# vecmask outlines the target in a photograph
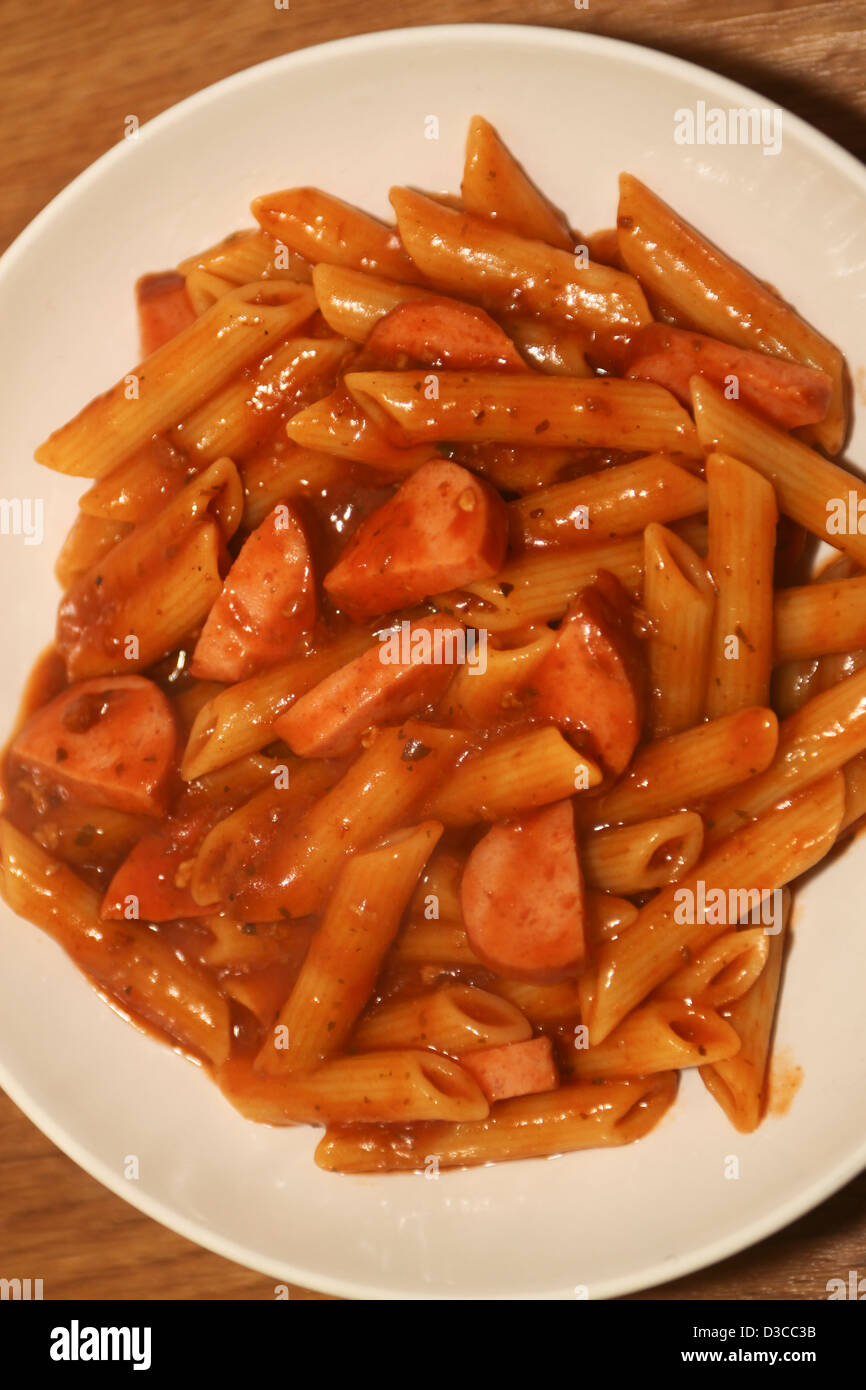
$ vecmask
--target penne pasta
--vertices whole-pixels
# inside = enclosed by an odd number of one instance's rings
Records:
[[[406,445],[452,441],[474,443],[482,441],[535,445],[543,435],[546,447],[597,447],[635,452],[664,451],[694,457],[700,452],[691,419],[671,394],[654,384],[621,380],[611,377],[585,379],[481,372],[463,373],[438,370],[433,371],[351,372],[344,378],[349,391],[363,411],[377,411],[397,428]]]
[[[175,449],[164,439],[157,436],[124,462],[96,482],[81,498],[79,504],[82,512],[94,517],[103,517],[117,522],[140,523],[152,520],[187,484],[197,470],[181,452]]]
[[[322,262],[313,267],[312,281],[319,309],[331,329],[339,336],[357,343],[365,342],[375,324],[400,304],[409,301],[429,298],[432,292],[421,287],[386,279],[341,265]]]
[[[663,889],[641,909],[633,926],[599,951],[595,973],[596,983],[591,1014],[587,1020],[591,1046],[603,1041],[638,1003],[668,978],[682,961],[683,948],[698,954],[718,936],[727,923],[714,920],[720,914],[740,920],[743,898],[766,897],[821,860],[833,845],[844,811],[844,780],[836,773],[813,784],[809,791],[767,811],[717,845],[678,883]],[[712,920],[697,921],[700,902],[716,892],[727,905],[733,890],[739,909],[732,914],[712,911]]]
[[[698,436],[706,453],[720,452],[732,456],[762,475],[773,485],[779,510],[816,536],[844,552],[860,567],[866,566],[866,534],[859,531],[859,520],[866,512],[866,485],[855,475],[827,459],[788,434],[767,423],[724,396],[707,382],[697,377],[692,379],[692,402]]]
[[[497,977],[489,986],[493,991],[512,1004],[536,1027],[560,1027],[576,1021],[580,1014],[580,994],[576,982],[569,980],[543,985]]]
[[[469,945],[461,920],[441,919],[428,920],[422,917],[412,915],[399,935],[394,948],[394,960],[401,965],[440,965],[444,966],[461,965],[471,966],[481,964]]]
[[[751,348],[825,371],[832,377],[833,393],[826,417],[814,430],[817,441],[831,453],[839,452],[847,431],[847,410],[844,365],[841,353],[791,309],[779,295],[716,248],[635,177],[625,173],[621,176],[618,218],[618,249],[627,268],[637,276],[651,298],[659,301],[682,323],[747,349]]]
[[[252,842],[229,845],[219,873],[220,898],[252,922],[305,916],[320,912],[346,857],[364,851],[406,820],[446,775],[463,744],[458,733],[409,720],[402,727],[379,729],[342,779],[297,820],[273,819]]]
[[[63,591],[68,590],[90,569],[116,546],[132,530],[131,523],[110,520],[80,512],[67,535],[55,565],[55,575]]]
[[[288,709],[297,698],[339,667],[360,654],[370,645],[372,634],[353,630],[309,655],[293,659],[222,690],[205,703],[195,718],[182,758],[180,774],[185,781],[190,781],[267,746],[273,739],[272,727],[277,717]]]
[[[292,966],[279,964],[237,974],[227,973],[223,979],[223,988],[228,996],[254,1016],[263,1028],[269,1028],[273,1023],[279,1011],[280,1006],[292,984],[295,972]]]
[[[226,862],[241,853],[252,858],[276,822],[289,823],[303,814],[338,781],[342,770],[342,764],[323,760],[302,761],[293,759],[289,764],[272,763],[267,781],[239,807],[223,817],[203,836],[197,848],[189,875],[189,887],[195,903],[206,907],[220,902],[222,876]],[[229,784],[232,768],[223,770],[223,787]]]
[[[197,271],[207,272],[226,281],[231,285],[244,285],[255,281],[273,278],[309,282],[311,278],[311,268],[297,253],[291,253],[274,238],[258,230],[236,232],[209,249],[188,258],[177,267],[180,273],[189,277]]]
[[[189,532],[186,539],[168,554],[149,584],[140,584],[138,569],[120,565],[133,552],[121,551],[122,541],[110,554],[110,575],[94,575],[91,569],[75,583],[61,606],[57,636],[58,646],[65,654],[69,679],[78,680],[105,674],[145,669],[178,647],[200,626],[223,587],[219,567],[221,536],[216,522],[206,521]],[[82,636],[81,612],[106,615],[100,626],[87,628]],[[99,577],[103,579],[96,604],[87,602]],[[109,570],[109,564],[99,561],[99,570]]]
[[[658,1123],[677,1093],[674,1073],[635,1081],[574,1084],[549,1092],[496,1103],[487,1119],[429,1126],[417,1131],[386,1131],[353,1125],[328,1131],[316,1150],[316,1164],[331,1171],[366,1172],[441,1168],[462,1167],[521,1158],[535,1158],[582,1149],[617,1146],[643,1137]]]
[[[740,1047],[740,1040],[733,1027],[712,1008],[666,997],[654,1000],[635,1010],[603,1041],[584,1050],[570,1050],[568,1066],[569,1073],[578,1080],[621,1080],[722,1061],[735,1055]]]
[[[92,805],[66,800],[52,806],[50,816],[35,827],[32,838],[51,855],[76,869],[87,869],[97,857],[102,864],[118,866],[139,838],[149,829],[152,823],[148,817],[102,805]]]
[[[741,784],[767,769],[777,751],[779,724],[771,709],[757,707],[737,712],[644,745],[635,756],[628,772],[608,791],[582,799],[577,812],[585,825],[627,824],[663,815],[686,806],[703,804],[714,795]]]
[[[193,269],[185,278],[185,292],[196,317],[200,317],[218,301],[231,292],[233,286],[231,281],[203,269]]]
[[[641,537],[628,537],[575,551],[541,552],[522,556],[508,563],[492,578],[475,581],[452,593],[436,596],[437,607],[458,617],[468,626],[483,628],[495,633],[519,632],[534,624],[562,617],[579,591],[590,583],[600,570],[605,570],[616,576],[632,594],[640,590],[643,562],[643,542]]]
[[[64,597],[58,613],[57,645],[65,659],[70,680],[150,666],[181,644],[181,640],[201,624],[222,589],[219,565],[223,537],[231,536],[239,524],[242,507],[241,482],[231,460],[221,459],[193,478],[155,518],[131,531],[77,580]]]
[[[300,1123],[315,1124],[365,1121],[382,1125],[437,1120],[482,1119],[490,1109],[478,1084],[454,1060],[426,1051],[398,1050],[335,1058],[312,1071],[273,1076],[252,1071],[248,1064],[231,1062],[218,1073],[217,1080],[228,1100],[247,1118],[275,1126]]]
[[[787,932],[783,930],[769,940],[767,965],[749,990],[736,999],[727,1011],[728,1021],[740,1040],[740,1048],[734,1056],[701,1066],[700,1074],[708,1091],[720,1105],[735,1128],[742,1133],[752,1132],[759,1124],[766,1102],[768,1061]],[[790,894],[786,893],[785,924],[790,916]]]
[[[487,648],[485,666],[471,668],[465,665],[460,667],[440,703],[440,713],[458,727],[482,728],[522,711],[528,700],[527,689],[531,687],[533,673],[554,645],[555,634],[545,627],[527,644],[508,648]]]
[[[594,762],[579,755],[557,729],[543,728],[517,735],[469,758],[453,771],[427,804],[428,814],[450,826],[470,825],[474,822],[504,820],[522,811],[556,802],[580,790],[597,785],[601,778],[601,771]]]
[[[136,921],[106,922],[100,919],[100,894],[6,820],[0,821],[0,855],[3,859],[0,886],[10,908],[36,923],[59,943],[71,958],[124,1010],[132,1009],[182,1047],[218,1066],[227,1059],[230,1045],[229,1008],[212,983],[182,961],[164,940]]]
[[[459,921],[461,913],[460,904],[460,882],[466,859],[465,853],[440,844],[434,852],[423,870],[411,902],[412,911],[428,920],[437,920],[441,917]]]
[[[576,378],[592,378],[595,374],[587,359],[585,338],[579,331],[566,329],[552,321],[503,314],[502,319],[509,336],[528,365],[548,375]]]
[[[303,498],[314,498],[329,494],[351,479],[351,469],[343,459],[287,443],[277,448],[268,448],[254,452],[238,464],[244,495],[243,529],[252,531],[261,524],[277,503]]]
[[[449,293],[474,299],[490,310],[519,308],[522,313],[550,317],[593,333],[621,334],[651,320],[639,283],[626,273],[590,262],[536,240],[526,239],[483,218],[452,209],[409,189],[393,188],[390,196],[402,242],[418,269],[431,282]]]
[[[845,807],[842,822],[840,826],[840,834],[856,825],[866,811],[866,754],[860,754],[843,765],[843,773],[845,780]]]
[[[615,938],[636,919],[638,909],[626,898],[604,891],[589,890],[587,894],[587,900],[589,912],[589,931],[594,943]]]
[[[774,706],[782,718],[791,714],[809,698],[853,673],[866,659],[866,655],[852,651],[820,652],[821,647],[836,645],[836,631],[847,637],[852,630],[857,631],[858,586],[832,590],[844,604],[846,595],[850,595],[850,608],[830,603],[810,591],[857,577],[859,572],[849,557],[842,555],[815,576],[814,583],[777,591],[774,612],[774,656],[779,663],[773,674],[772,693]],[[814,644],[821,654],[790,660],[780,660],[778,653]]]
[[[458,1056],[472,1050],[527,1040],[533,1035],[531,1026],[518,1007],[497,995],[469,985],[450,984],[411,998],[384,1003],[363,1018],[355,1029],[352,1040],[353,1049],[364,1052],[380,1048],[428,1048]]]
[[[763,772],[711,801],[705,812],[708,840],[717,841],[752,819],[832,773],[866,749],[866,673],[864,669],[813,698],[780,723],[777,750],[774,758]]]
[[[380,472],[396,478],[406,477],[424,463],[439,457],[432,445],[423,443],[410,447],[399,447],[392,442],[384,428],[358,405],[342,387],[296,412],[286,423],[286,432],[292,442],[307,449],[320,450],[349,461],[373,466]]]
[[[706,1004],[710,1009],[719,1010],[741,997],[750,989],[766,966],[769,957],[771,937],[760,927],[725,932],[713,941],[696,959],[685,965],[667,980],[659,989],[659,996]]]
[[[394,837],[383,846],[351,857],[341,869],[326,911],[312,941],[290,995],[281,1010],[276,1025],[257,1056],[256,1067],[270,1074],[281,1075],[312,1068],[343,1050],[370,995],[418,877],[443,830],[436,822],[425,822]],[[415,1046],[414,1042],[393,1042],[391,1047]]]
[[[815,583],[778,591],[775,599],[773,657],[776,662],[797,662],[831,654],[843,654],[866,646],[866,575],[831,582]]]
[[[325,262],[409,282],[419,279],[417,270],[403,249],[398,233],[360,210],[316,188],[305,187],[292,189],[256,198],[252,205],[252,212],[264,232],[276,238],[311,264]]]
[[[714,452],[707,460],[709,535],[708,565],[716,593],[708,661],[706,711],[710,719],[753,705],[767,705],[769,695],[773,632],[773,576],[777,513],[774,489],[764,477],[734,459]]]
[[[108,392],[100,396],[36,450],[37,461],[61,473],[100,478],[146,444],[148,438],[176,424],[250,362],[301,325],[316,309],[312,292],[304,287],[263,281],[234,290],[124,377]]]
[[[688,543],[672,531],[654,523],[645,528],[643,540],[643,609],[647,619],[649,683],[647,724],[654,738],[675,734],[696,724],[703,714],[714,606],[712,585],[705,564]]]
[[[304,392],[312,386],[324,392],[330,389],[349,346],[343,339],[290,338],[280,345],[246,375],[233,380],[202,404],[171,431],[171,439],[195,461],[206,462],[223,455],[241,459],[270,437],[281,418],[293,412]]]
[[[249,931],[249,925],[222,913],[204,915],[199,921],[208,932],[208,940],[202,944],[200,951],[202,961],[213,970],[237,972],[232,981],[231,998],[239,998],[236,986],[238,978],[262,970],[274,971],[286,986],[278,1000],[268,1024],[272,1024],[291,987],[311,938],[312,930],[303,924],[290,924],[283,922],[257,924],[254,931]],[[291,974],[286,982],[286,970]]]
[[[704,832],[701,817],[694,812],[679,812],[671,815],[618,828],[589,832],[583,838],[581,846],[582,867],[587,883],[592,887],[615,894],[630,895],[655,889],[679,879],[692,868],[700,856]]]
[[[707,508],[707,488],[703,480],[680,468],[664,455],[649,455],[636,461],[582,476],[578,479],[534,491],[508,505],[512,540],[528,546],[548,543],[569,547],[608,541],[642,531],[653,522],[667,522],[690,516]]]
[[[532,183],[492,126],[483,117],[476,115],[470,121],[461,187],[462,203],[467,212],[479,217],[490,219],[523,237],[541,241],[570,252],[574,243],[564,218]]]

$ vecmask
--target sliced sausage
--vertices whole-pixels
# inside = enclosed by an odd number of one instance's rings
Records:
[[[136,675],[92,679],[72,686],[31,716],[12,745],[11,758],[26,768],[88,802],[132,813],[163,816],[177,756],[178,732],[172,705],[155,683]]]
[[[136,284],[136,295],[142,356],[146,357],[187,327],[195,320],[196,315],[185,288],[185,277],[176,271],[142,276]]]
[[[283,504],[277,505],[243,545],[206,620],[194,652],[191,673],[199,679],[235,683],[290,656],[314,624],[316,609],[313,569],[308,538],[295,511]]]
[[[460,1065],[474,1077],[489,1101],[503,1100],[517,1096],[546,1092],[558,1088],[559,1078],[553,1056],[552,1043],[549,1037],[538,1037],[527,1041],[514,1042],[471,1052],[460,1056]]]
[[[555,645],[538,666],[533,676],[534,695],[531,706],[533,716],[554,721],[580,743],[587,743],[591,753],[603,763],[607,771],[618,776],[629,763],[642,730],[645,678],[639,643],[634,631],[634,616],[628,595],[616,577],[601,570],[593,583],[580,592],[562,622]]]
[[[465,642],[465,630],[452,619],[437,616],[417,623],[403,623],[402,628],[320,682],[274,723],[273,732],[299,756],[321,758],[344,757],[356,749],[364,733],[373,726],[395,724],[435,703],[441,697],[453,676],[461,642]]]
[[[821,421],[826,415],[832,391],[832,381],[825,372],[756,351],[740,349],[708,336],[653,322],[640,330],[632,337],[626,358],[627,377],[654,382],[667,388],[686,406],[690,403],[689,379],[694,375],[701,375],[722,390],[732,376],[737,379],[739,401],[785,430]]]
[[[498,824],[477,843],[467,861],[461,884],[461,908],[469,944],[484,964],[505,977],[545,982],[558,980],[582,970],[586,951],[586,905],[570,800],[562,801],[517,820]]]
[[[454,369],[474,369],[527,371],[526,365],[509,337],[483,309],[442,297],[401,303],[377,322],[367,339],[365,356],[372,358],[380,365],[398,368],[413,364]]]
[[[494,489],[457,464],[442,460],[422,465],[398,490],[391,499],[365,519],[334,568],[325,577],[324,586],[339,606],[357,621],[419,602],[428,597],[494,574],[501,566],[505,557],[507,520],[504,502]]]
[[[198,843],[214,817],[204,812],[169,820],[142,837],[115,873],[103,900],[100,915],[105,919],[122,919],[128,916],[151,922],[162,922],[211,913],[213,908],[196,904],[187,886]],[[128,912],[131,898],[135,900],[133,913]]]

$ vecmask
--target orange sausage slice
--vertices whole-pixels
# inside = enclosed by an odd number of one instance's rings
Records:
[[[169,820],[143,836],[115,873],[103,900],[100,915],[105,919],[124,919],[131,897],[136,900],[136,917],[146,921],[161,922],[209,914],[213,907],[197,905],[185,883],[183,865],[191,863],[199,843],[213,817],[205,812]]]
[[[70,687],[31,717],[12,745],[11,757],[26,768],[91,803],[131,813],[159,816],[164,814],[177,754],[178,732],[172,705],[156,684],[140,676],[132,675],[92,679]]]
[[[439,700],[456,670],[452,659],[459,650],[457,639],[465,639],[463,629],[451,619],[437,616],[420,622],[402,625],[405,630],[394,634],[390,643],[382,642],[330,675],[302,697],[274,723],[273,732],[299,756],[321,758],[344,757],[356,749],[364,733],[373,726],[396,724]],[[396,645],[396,661],[392,644]]]
[[[377,322],[366,340],[366,353],[383,366],[404,367],[413,363],[443,368],[527,371],[527,367],[511,340],[489,315],[481,309],[446,297],[402,302]]]
[[[652,322],[632,336],[626,359],[626,376],[658,383],[667,388],[686,406],[690,403],[689,378],[699,374],[723,390],[729,378],[736,377],[740,402],[784,429],[790,429],[821,421],[826,415],[832,392],[832,381],[825,372],[756,351],[740,349],[708,336]]]
[[[312,563],[307,535],[295,511],[284,505],[278,505],[245,541],[206,620],[194,652],[191,673],[199,679],[235,683],[287,658],[311,629],[317,614]]]
[[[459,465],[443,460],[422,465],[398,490],[391,499],[365,519],[334,568],[326,576],[323,584],[338,606],[357,621],[419,602],[430,596],[493,574],[501,567],[505,555],[507,519],[504,501],[494,489]]]
[[[460,1065],[474,1077],[489,1101],[504,1100],[512,1097],[549,1091],[557,1088],[559,1083],[558,1073],[553,1057],[552,1043],[549,1037],[538,1037],[527,1041],[511,1043],[483,1049],[460,1056]]]
[[[470,946],[482,962],[505,977],[547,982],[573,975],[582,969],[586,952],[586,910],[583,881],[579,863],[571,802],[567,799],[518,820],[497,824],[479,841],[468,858],[461,884],[462,913]]]
[[[618,580],[606,571],[600,571],[595,581],[580,592],[562,622],[555,645],[543,659],[532,677],[536,693],[531,706],[534,716],[551,720],[582,742],[589,742],[592,752],[611,774],[619,775],[629,763],[640,735],[643,718],[644,674],[638,640],[634,634],[633,613],[627,593]]]
[[[185,277],[177,271],[141,276],[136,285],[136,295],[142,356],[147,357],[193,322],[196,315],[185,289]]]

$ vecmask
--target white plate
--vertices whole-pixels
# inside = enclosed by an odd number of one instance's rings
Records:
[[[6,330],[0,370],[4,496],[45,498],[45,544],[27,547],[19,536],[0,537],[4,659],[0,725],[9,728],[28,667],[51,634],[56,593],[51,567],[83,484],[39,470],[30,460],[36,443],[137,360],[131,285],[139,272],[165,267],[248,222],[252,196],[293,184],[315,183],[384,215],[388,185],[405,181],[429,189],[458,189],[467,119],[478,111],[492,120],[540,184],[585,232],[613,223],[618,171],[636,172],[760,276],[770,280],[844,349],[854,371],[866,361],[866,174],[854,160],[792,116],[784,116],[782,153],[768,156],[757,147],[681,146],[673,141],[674,113],[701,100],[725,108],[766,104],[751,92],[665,55],[613,41],[550,29],[471,25],[381,33],[295,53],[239,74],[173,108],[102,158],[41,214],[0,263],[0,319]],[[859,898],[860,846],[817,878],[798,899],[795,944],[786,978],[778,1041],[806,1071],[788,1117],[770,1118],[754,1136],[737,1136],[694,1076],[687,1079],[674,1110],[645,1141],[625,1149],[425,1177],[339,1177],[313,1168],[313,1130],[269,1130],[242,1121],[201,1072],[117,1019],[42,932],[0,912],[0,1082],[31,1119],[81,1166],[141,1210],[203,1245],[281,1280],[353,1297],[503,1297],[610,1297],[680,1276],[761,1239],[836,1190],[866,1162],[863,1001],[866,966]],[[139,1156],[140,1180],[124,1179],[124,1159]],[[425,117],[439,117],[439,140],[425,139]],[[724,1176],[729,1155],[739,1157],[739,1179]]]

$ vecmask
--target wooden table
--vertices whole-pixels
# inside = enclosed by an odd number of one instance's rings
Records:
[[[349,0],[291,0],[290,10],[276,9],[271,0],[212,0],[192,6],[185,0],[159,0],[123,6],[98,0],[5,0],[0,13],[0,87],[5,148],[0,155],[0,250],[70,180],[119,139],[129,114],[144,122],[175,102],[230,73],[286,51],[375,28],[464,21],[531,22],[617,36],[686,57],[747,84],[804,117],[861,158],[866,157],[866,5],[863,0],[735,0],[722,6],[696,0],[589,1],[588,10],[577,10],[571,0],[418,0],[408,9],[395,0],[380,0],[374,12]],[[0,1092],[0,1276],[43,1277],[46,1298],[264,1299],[273,1297],[273,1281],[200,1249],[148,1219],[101,1187],[60,1153]],[[825,1204],[772,1239],[711,1269],[636,1297],[672,1299],[765,1298],[825,1298],[827,1279],[866,1269],[866,1174]],[[321,1295],[293,1288],[295,1298],[318,1299]]]

